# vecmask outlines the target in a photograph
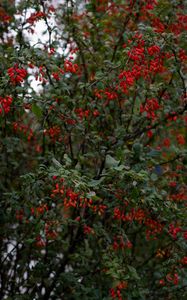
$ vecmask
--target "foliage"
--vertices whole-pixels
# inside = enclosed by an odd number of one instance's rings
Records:
[[[186,299],[187,230],[186,225],[186,180],[187,162],[186,139],[187,109],[185,76],[187,55],[185,48],[187,21],[184,1],[154,0],[150,1],[118,0],[58,1],[62,3],[55,7],[49,1],[23,0],[16,5],[11,1],[2,1],[0,8],[0,137],[1,160],[0,177],[1,205],[0,216],[1,236],[0,299],[55,299],[74,300],[119,299]],[[32,38],[37,36],[36,25],[44,23],[45,31],[41,39],[32,44]]]

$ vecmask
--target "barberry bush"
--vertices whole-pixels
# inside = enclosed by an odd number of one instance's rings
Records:
[[[187,251],[186,201],[187,197],[187,152],[186,148],[187,130],[187,84],[185,76],[187,59],[186,42],[187,17],[185,13],[185,1],[153,0],[142,1],[132,0],[73,0],[55,1],[33,0],[7,1],[2,0],[0,6],[0,192],[0,237],[0,299],[17,300],[76,300],[80,299],[91,300],[145,300],[167,300],[186,299],[187,295]]]

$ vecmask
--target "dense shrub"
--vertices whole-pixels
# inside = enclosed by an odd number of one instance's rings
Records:
[[[186,173],[187,169],[186,132],[187,117],[186,82],[185,77],[187,54],[185,50],[187,20],[184,1],[154,0],[150,1],[118,0],[59,1],[58,5],[41,0],[21,0],[17,5],[12,1],[1,1],[0,14],[0,154],[1,161],[0,176],[0,224],[1,228],[0,299],[41,299],[67,300],[128,299],[167,300],[186,299],[187,230],[186,225]],[[37,38],[39,24],[45,28],[41,38]]]

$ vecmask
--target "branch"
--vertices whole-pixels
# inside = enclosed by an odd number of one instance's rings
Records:
[[[187,102],[183,107],[179,107],[179,109],[175,112],[171,112],[166,116],[165,116],[163,120],[160,120],[160,121],[153,124],[154,125],[144,127],[141,130],[139,126],[133,133],[125,135],[123,140],[125,141],[134,140],[136,138],[142,136],[140,135],[152,129],[155,129],[167,121],[169,117],[173,117],[181,115],[186,111],[187,111]],[[117,142],[113,143],[116,144],[116,143]],[[144,120],[146,120],[145,118]]]
[[[118,48],[123,40],[123,35],[127,25],[128,25],[129,22],[132,16],[132,11],[126,16],[126,18],[123,24],[121,32],[120,32],[118,40],[114,48],[114,49],[111,61],[112,62],[114,61]],[[134,6],[136,2],[136,0],[134,0],[132,4],[131,8],[132,10]]]

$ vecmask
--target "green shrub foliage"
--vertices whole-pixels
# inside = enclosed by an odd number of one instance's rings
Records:
[[[186,275],[187,255],[186,201],[187,197],[186,179],[187,164],[186,135],[187,115],[187,83],[185,77],[187,56],[186,47],[187,18],[185,14],[185,1],[151,0],[146,1],[126,0],[66,0],[62,1],[22,0],[16,2],[9,0],[0,3],[0,196],[0,247],[1,251],[0,274],[0,299],[15,300],[112,300],[169,300],[186,299],[187,279]]]

